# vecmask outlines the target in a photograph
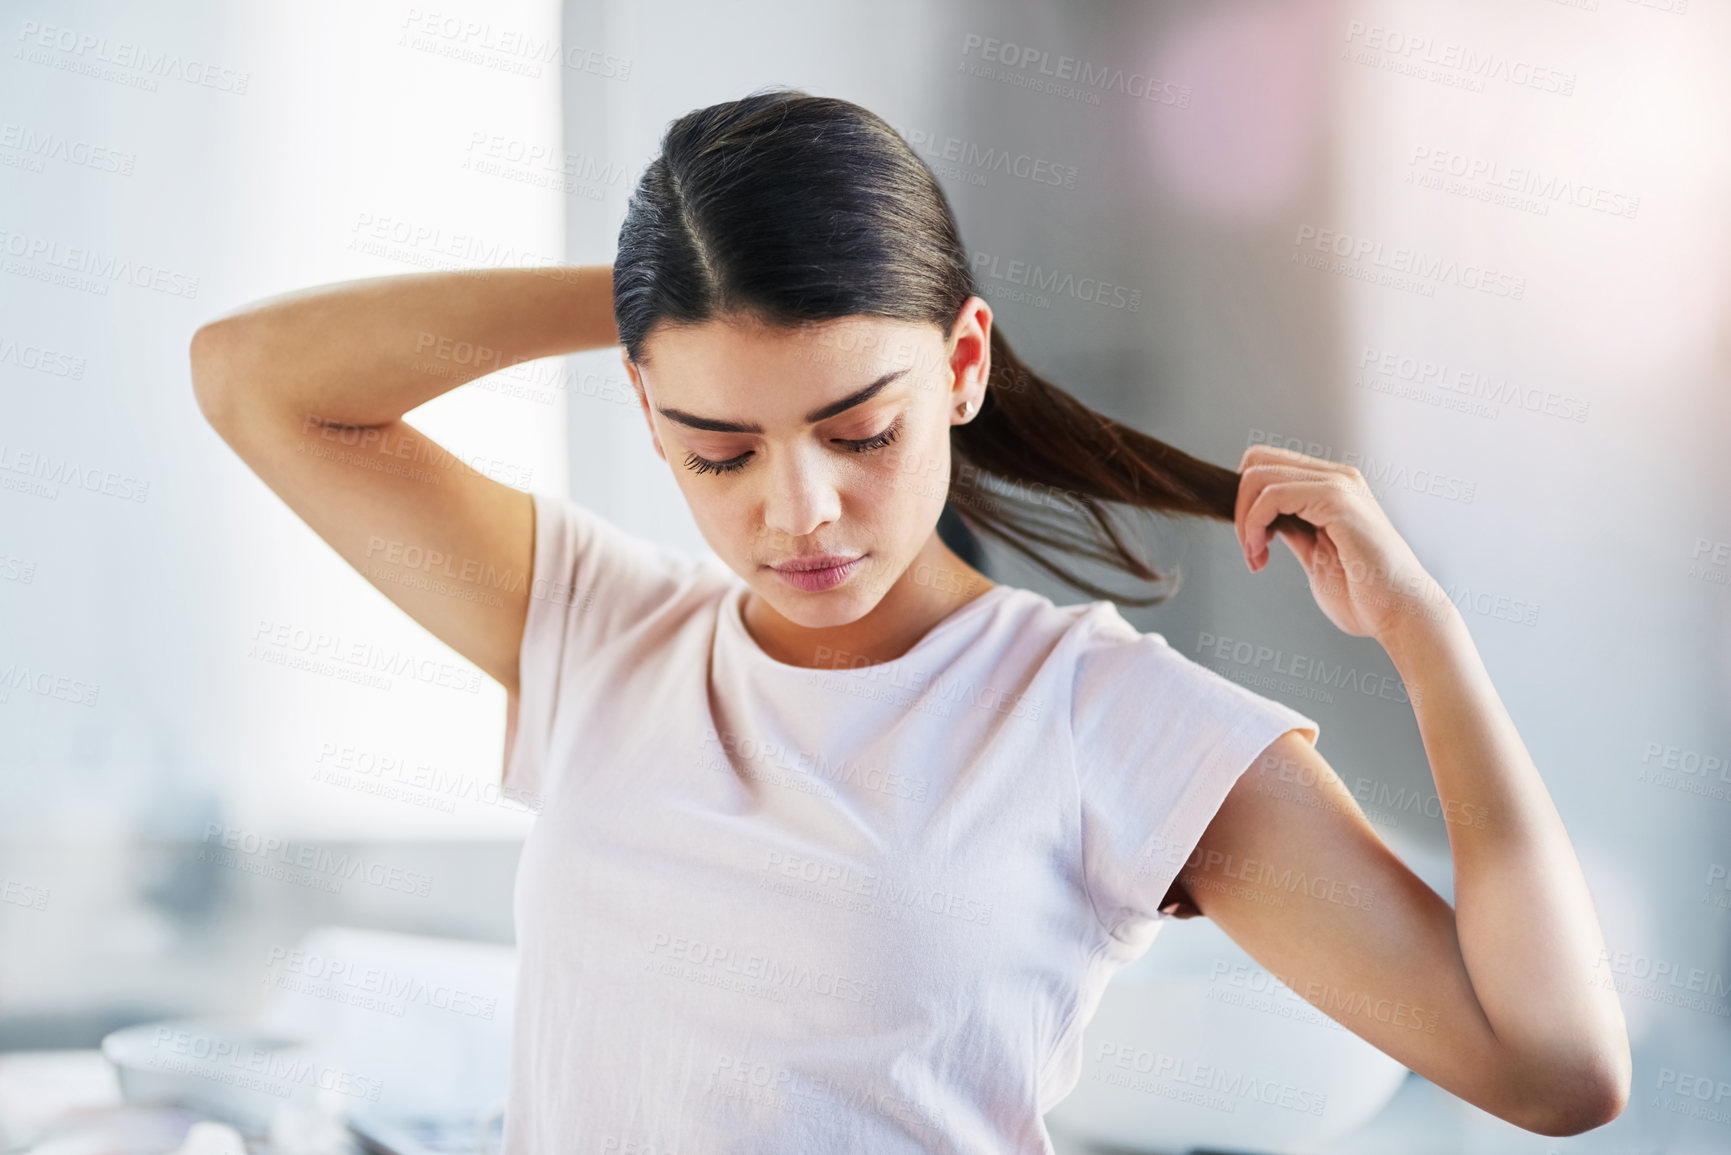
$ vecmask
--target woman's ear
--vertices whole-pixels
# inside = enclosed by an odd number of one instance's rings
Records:
[[[627,352],[622,351],[621,355],[622,363],[635,391],[652,439],[652,444],[658,456],[665,462],[667,458],[657,431],[639,368],[631,359]]]
[[[971,415],[981,409],[990,372],[990,331],[993,319],[990,307],[981,297],[970,296],[959,311],[947,342],[952,380],[950,401],[952,410],[965,406]]]

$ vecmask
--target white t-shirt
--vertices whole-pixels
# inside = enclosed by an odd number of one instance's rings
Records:
[[[798,668],[770,658],[745,631],[739,606],[747,585],[719,561],[648,542],[565,499],[537,494],[533,589],[521,651],[521,692],[508,721],[506,785],[540,799],[516,878],[515,915],[520,956],[506,1152],[674,1155],[862,1152],[1051,1153],[1043,1117],[1081,1078],[1083,1031],[1111,975],[1143,954],[1167,918],[1159,904],[1235,780],[1281,733],[1318,724],[1180,655],[1157,634],[1138,633],[1107,600],[1061,607],[1035,592],[999,584],[953,612],[896,661],[857,668]]]

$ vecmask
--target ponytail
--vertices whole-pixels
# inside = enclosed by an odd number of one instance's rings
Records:
[[[1177,582],[1156,571],[1130,548],[1104,502],[1162,513],[1234,521],[1239,473],[1195,457],[1094,411],[1025,366],[995,323],[991,328],[991,367],[981,411],[974,420],[951,429],[952,467],[948,500],[967,527],[1002,541],[1062,581],[1093,596],[1132,606],[1159,605],[1176,592]],[[1142,597],[1108,591],[1052,559],[1064,556],[1086,558],[1123,571],[1148,583],[1171,583],[1169,588]],[[1276,524],[1303,523],[1284,514]],[[1046,516],[1046,510],[1065,510],[1061,517]],[[1092,524],[1078,526],[1077,514]]]

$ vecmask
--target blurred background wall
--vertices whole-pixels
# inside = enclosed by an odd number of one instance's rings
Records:
[[[1664,1069],[1731,1078],[1731,471],[1730,82],[1731,8],[1685,0],[1117,3],[790,4],[516,0],[483,6],[183,4],[161,12],[97,2],[5,6],[0,130],[0,884],[0,1048],[78,1046],[141,1016],[244,1007],[269,949],[327,921],[508,942],[515,850],[532,816],[498,795],[503,691],[397,611],[298,521],[202,422],[190,390],[185,349],[196,325],[250,301],[311,284],[432,268],[609,261],[627,195],[671,118],[773,83],[854,100],[880,113],[919,149],[946,185],[996,321],[1028,362],[1099,410],[1227,466],[1260,441],[1359,465],[1402,534],[1459,605],[1583,858],[1625,992],[1637,1063],[1634,1102],[1599,1142],[1731,1142],[1725,1123],[1691,1116],[1658,1079]],[[1329,625],[1283,545],[1264,574],[1246,574],[1227,525],[1139,520],[1153,561],[1183,576],[1171,603],[1126,615],[1203,664],[1319,719],[1324,750],[1389,842],[1447,896],[1447,843],[1410,707],[1381,648]],[[576,497],[635,533],[705,551],[611,351],[517,366],[429,403],[410,420],[503,482]],[[414,887],[270,873],[293,857],[353,856]],[[988,544],[996,578],[1082,600]],[[990,163],[995,153],[1045,162],[1053,184]]]

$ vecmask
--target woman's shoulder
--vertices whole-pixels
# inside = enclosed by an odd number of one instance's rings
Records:
[[[1060,604],[1036,590],[1012,586],[1002,587],[1001,612],[1013,619],[1015,628],[1028,634],[1068,643],[1077,654],[1131,644],[1166,646],[1163,635],[1139,630],[1125,619],[1114,602],[1104,599]]]
[[[1012,648],[1041,668],[1042,676],[1063,678],[1078,693],[1119,695],[1150,687],[1174,673],[1173,660],[1184,661],[1159,633],[1140,630],[1125,619],[1115,603],[1105,599],[1059,604],[1041,592],[1023,587],[999,589],[994,615],[997,632],[1013,644],[996,648],[1001,659]]]
[[[530,628],[559,629],[601,636],[616,634],[678,604],[692,610],[716,605],[736,581],[732,571],[711,554],[684,549],[631,530],[586,505],[560,495],[536,492],[536,544],[532,570]]]
[[[1011,620],[1011,626],[1029,645],[1046,653],[1046,665],[1067,676],[1076,705],[1109,703],[1109,708],[1127,707],[1132,703],[1210,696],[1240,697],[1246,690],[1171,644],[1163,633],[1139,628],[1126,619],[1116,603],[1104,598],[1060,605],[1038,591],[1017,587],[1003,596],[1000,611]]]

